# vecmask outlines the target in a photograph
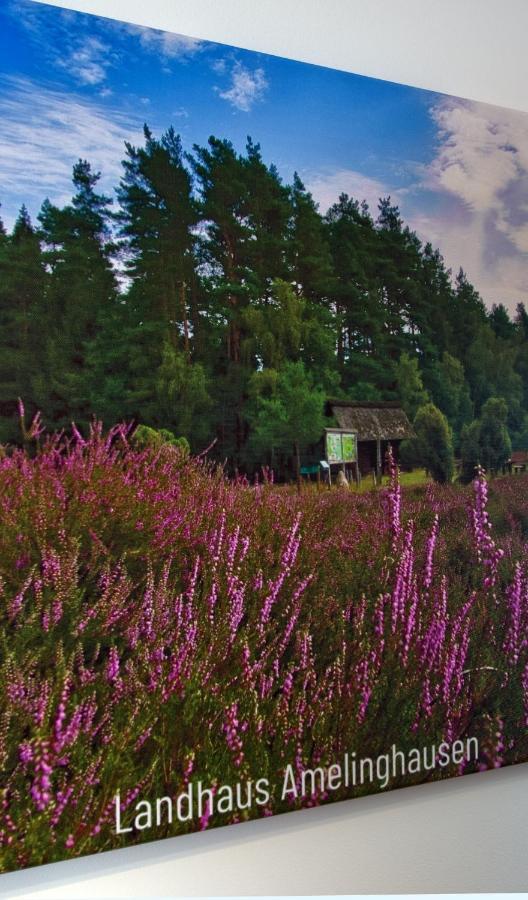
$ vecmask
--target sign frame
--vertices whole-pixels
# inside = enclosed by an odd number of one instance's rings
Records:
[[[358,434],[349,429],[335,428],[325,428],[325,453],[327,461],[331,465],[338,465],[357,464],[358,460]],[[347,438],[347,446],[350,447],[351,440],[353,444],[353,451],[345,452],[343,438]],[[339,455],[331,452],[332,445],[338,451]]]

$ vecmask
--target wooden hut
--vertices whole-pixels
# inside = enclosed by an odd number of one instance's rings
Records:
[[[401,406],[396,402],[353,402],[337,400],[330,400],[327,405],[327,414],[335,419],[338,427],[357,434],[358,450],[358,464],[361,475],[367,475],[374,470],[378,476],[383,473],[388,446],[391,444],[396,461],[398,457],[399,446],[402,440],[414,437],[415,433],[409,420]]]
[[[519,451],[512,451],[511,458],[509,464],[510,471],[514,474],[526,472],[528,468],[528,451],[521,450]]]

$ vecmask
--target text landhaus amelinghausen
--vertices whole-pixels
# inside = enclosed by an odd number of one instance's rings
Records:
[[[191,782],[174,798],[166,796],[152,800],[140,799],[130,812],[127,808],[130,804],[122,801],[119,792],[115,796],[115,834],[124,834],[169,824],[175,820],[184,823],[199,819],[206,823],[213,814],[222,815],[258,807],[264,808],[280,787],[281,800],[315,797],[336,790],[377,782],[379,789],[384,790],[393,778],[417,773],[477,759],[479,750],[477,738],[472,737],[462,741],[446,742],[422,748],[413,748],[405,752],[399,749],[393,744],[389,752],[375,757],[357,757],[357,752],[345,753],[342,760],[327,767],[306,768],[298,773],[292,763],[286,766],[281,783],[273,786],[265,776],[254,781],[239,782],[234,785],[210,785],[205,787],[201,781]]]

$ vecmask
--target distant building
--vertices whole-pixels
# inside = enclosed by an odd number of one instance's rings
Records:
[[[509,465],[510,471],[516,474],[527,471],[528,467],[528,452],[524,450],[512,452]]]
[[[415,433],[405,412],[397,402],[353,402],[338,400],[330,400],[327,404],[326,412],[329,417],[333,416],[339,428],[357,434],[358,456],[358,464],[361,475],[367,475],[374,470],[378,475],[383,472],[387,450],[390,443],[397,461],[399,453],[399,446],[402,440],[415,437]]]

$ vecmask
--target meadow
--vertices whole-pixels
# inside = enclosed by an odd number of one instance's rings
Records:
[[[481,473],[469,487],[428,484],[402,488],[394,466],[389,484],[372,492],[278,489],[267,470],[254,482],[230,479],[204,456],[192,459],[177,447],[134,449],[125,426],[106,432],[95,426],[86,440],[77,431],[48,438],[37,452],[14,450],[0,457],[0,660],[1,867],[3,871],[117,847],[140,841],[363,794],[378,789],[370,784],[286,800],[272,794],[268,802],[226,815],[207,810],[198,820],[168,823],[160,830],[116,834],[114,796],[119,792],[124,816],[140,796],[173,797],[193,783],[234,785],[264,778],[279,784],[289,764],[299,780],[307,767],[328,767],[352,749],[374,758],[394,745],[403,751],[471,737],[478,739],[479,759],[398,777],[393,787],[520,762],[528,758],[528,475],[488,480]]]

